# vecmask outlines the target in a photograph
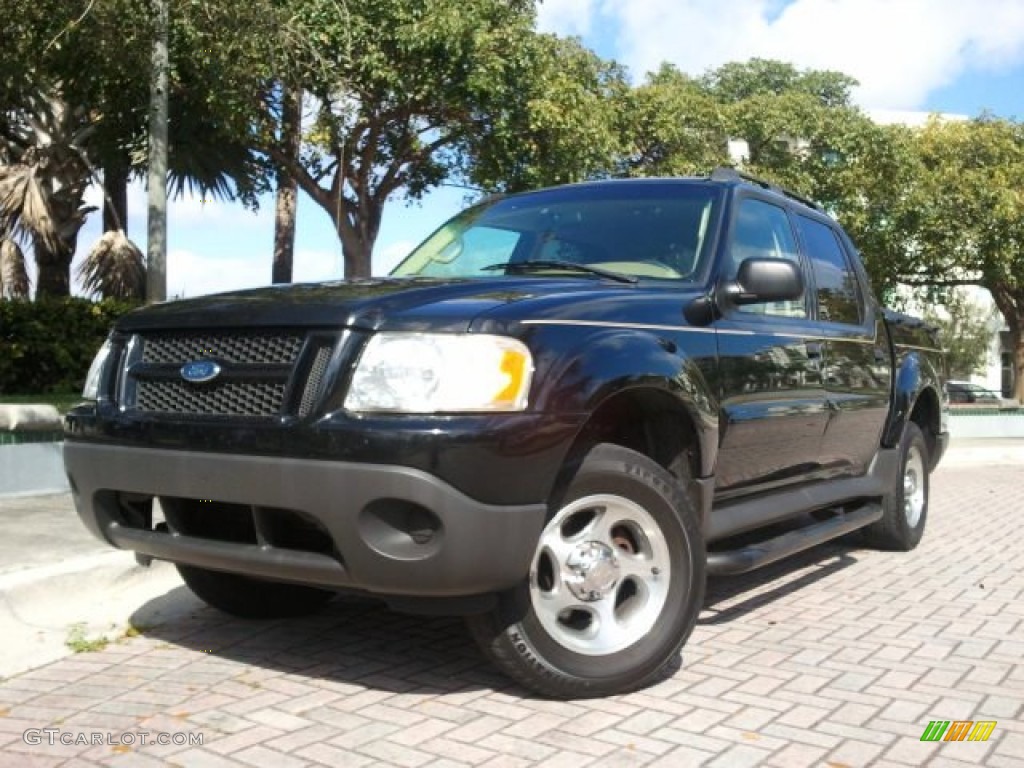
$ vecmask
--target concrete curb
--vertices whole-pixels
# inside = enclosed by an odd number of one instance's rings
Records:
[[[155,626],[198,610],[201,604],[185,590],[174,566],[159,561],[149,568],[138,567],[131,552],[115,551],[75,558],[55,564],[22,569],[0,575],[0,635],[4,640],[0,657],[0,676],[9,677],[49,663],[73,653],[67,643],[74,633],[85,639],[105,638],[112,642],[124,636],[130,624],[142,628]]]
[[[958,440],[954,438],[939,466],[939,472],[944,467],[1008,465],[1019,465],[1024,467],[1024,439],[987,439],[983,438]]]

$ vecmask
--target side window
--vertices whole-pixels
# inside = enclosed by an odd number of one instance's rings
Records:
[[[857,279],[847,256],[831,227],[798,214],[796,219],[813,271],[817,288],[819,318],[824,321],[851,324],[860,324],[862,320],[862,311]]]
[[[786,212],[778,206],[757,199],[745,198],[740,201],[733,227],[725,273],[726,279],[735,279],[742,261],[751,258],[787,259],[799,265],[799,258],[792,229]],[[804,299],[790,301],[748,305],[736,308],[741,312],[748,313],[802,318],[807,316]]]

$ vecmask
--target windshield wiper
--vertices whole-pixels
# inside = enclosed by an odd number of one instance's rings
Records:
[[[504,270],[508,273],[542,270],[559,269],[586,273],[624,283],[633,284],[638,283],[638,278],[589,265],[554,259],[531,259],[533,260],[513,261],[493,264],[483,267],[482,271],[493,271]]]

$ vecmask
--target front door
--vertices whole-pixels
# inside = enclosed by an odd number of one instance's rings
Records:
[[[819,448],[828,418],[822,372],[824,349],[809,310],[807,291],[800,300],[723,308],[724,317],[715,324],[718,341],[721,405],[720,446],[715,492],[721,500],[808,479],[820,470]],[[779,258],[801,263],[789,215],[782,207],[754,197],[741,197],[737,202],[731,233],[720,268],[720,281],[735,279],[740,263],[747,258]]]

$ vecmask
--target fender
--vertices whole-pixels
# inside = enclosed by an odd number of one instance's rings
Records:
[[[908,420],[922,394],[929,390],[933,391],[939,403],[941,403],[942,379],[932,358],[929,350],[896,346],[894,360],[895,368],[891,411],[883,435],[882,443],[884,447],[893,447],[898,444]],[[938,423],[933,425],[934,431],[940,433],[945,431],[944,424]]]
[[[592,415],[611,398],[643,389],[662,392],[686,413],[697,435],[700,454],[700,476],[712,475],[717,457],[719,403],[707,379],[716,364],[715,334],[687,327],[616,327],[596,326],[585,321],[578,324],[532,325],[528,338],[529,345],[547,352],[536,361],[534,408],[550,412]]]

